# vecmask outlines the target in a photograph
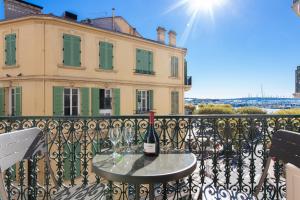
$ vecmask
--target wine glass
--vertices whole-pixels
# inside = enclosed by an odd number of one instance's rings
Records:
[[[134,136],[134,132],[132,127],[127,127],[129,128],[125,128],[124,131],[124,136],[125,140],[128,145],[128,147],[127,152],[131,152],[131,144]]]
[[[109,130],[109,138],[111,142],[113,145],[113,152],[112,157],[115,159],[119,157],[120,156],[116,151],[116,146],[121,139],[121,133],[120,128],[112,128],[110,129]]]

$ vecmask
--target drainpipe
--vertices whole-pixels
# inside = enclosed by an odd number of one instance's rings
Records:
[[[44,20],[43,25],[43,100],[44,98],[43,103],[43,114],[45,117],[45,105],[46,107],[45,102],[46,98],[45,89],[45,76],[46,60],[46,54],[45,41],[46,43],[45,38],[45,32],[46,34],[45,27],[46,29],[45,25],[46,23]]]

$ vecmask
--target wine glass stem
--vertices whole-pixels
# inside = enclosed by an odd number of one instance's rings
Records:
[[[113,144],[113,157],[115,157],[116,149],[116,144]]]

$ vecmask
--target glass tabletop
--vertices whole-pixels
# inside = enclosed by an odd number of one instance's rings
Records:
[[[195,155],[191,153],[181,152],[170,152],[168,153],[163,153],[158,156],[154,157],[145,156],[143,153],[125,153],[117,160],[113,159],[110,153],[104,153],[96,155],[93,160],[93,168],[95,173],[100,176],[107,179],[112,181],[134,183],[142,184],[155,183],[162,183],[170,181],[179,179],[189,175],[195,170],[196,166],[196,159]]]

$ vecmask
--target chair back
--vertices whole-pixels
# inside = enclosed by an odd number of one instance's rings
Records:
[[[42,131],[38,128],[31,128],[23,130],[0,134],[0,171],[4,171],[16,163],[25,159],[28,159],[34,155],[39,152],[45,153],[47,150],[44,139]]]
[[[286,163],[290,163],[300,168],[300,133],[284,130],[279,130],[273,135],[272,140],[272,145],[271,147],[269,156],[274,157],[275,157],[279,160],[281,160]]]

